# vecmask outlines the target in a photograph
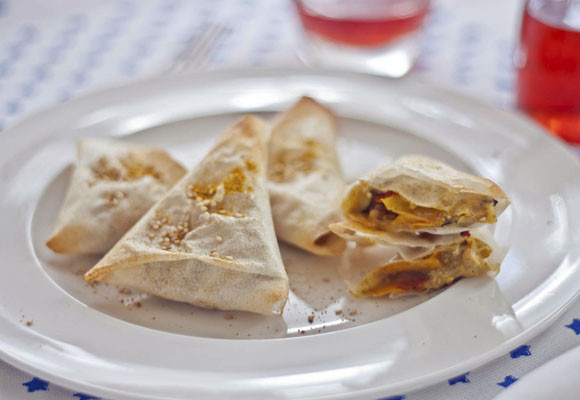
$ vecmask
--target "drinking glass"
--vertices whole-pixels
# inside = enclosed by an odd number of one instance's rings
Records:
[[[570,142],[580,143],[580,0],[527,0],[524,6],[519,46],[515,58],[517,73],[517,103],[519,107],[557,136]]]
[[[409,71],[418,54],[418,33],[429,7],[429,0],[294,0],[303,28],[305,39],[299,55],[306,64],[315,64],[328,67],[348,69],[394,77],[400,77]]]

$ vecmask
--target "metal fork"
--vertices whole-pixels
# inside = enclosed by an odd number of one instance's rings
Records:
[[[220,22],[212,22],[204,25],[188,39],[183,49],[175,58],[172,65],[166,71],[167,74],[178,74],[193,71],[198,71],[203,69],[207,64],[209,56],[216,45],[222,41],[227,30],[227,26]]]

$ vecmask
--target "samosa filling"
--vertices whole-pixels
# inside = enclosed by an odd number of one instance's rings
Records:
[[[428,227],[441,227],[452,224],[456,224],[460,226],[466,226],[478,222],[492,223],[496,222],[494,206],[497,202],[493,199],[473,197],[461,200],[448,210],[441,210],[417,205],[394,191],[383,192],[372,190],[370,203],[361,213],[365,218],[365,222],[374,228],[395,231],[419,230]]]
[[[496,266],[488,264],[485,260],[492,252],[491,248],[483,242],[470,236],[466,232],[464,240],[445,246],[440,246],[427,256],[413,260],[398,260],[376,269],[365,276],[359,284],[357,290],[354,294],[361,297],[418,292],[424,292],[437,289],[450,284],[462,277],[470,277],[479,276],[489,271],[496,271]]]

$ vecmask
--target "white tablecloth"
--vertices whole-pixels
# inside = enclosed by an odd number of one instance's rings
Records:
[[[210,53],[206,68],[219,68],[288,65],[299,63],[295,55],[300,30],[290,2],[266,0],[118,0],[0,0],[0,132],[36,111],[95,90],[158,74],[168,67],[190,37],[210,20],[219,20],[226,28],[226,33]],[[433,0],[433,7],[427,21],[421,41],[421,56],[411,74],[446,85],[502,107],[513,108],[514,74],[511,59],[519,22],[521,2],[500,0]],[[491,399],[511,383],[548,360],[580,344],[580,303],[576,303],[546,332],[496,361],[458,377],[418,392],[401,394],[390,398],[413,400],[442,399]],[[89,394],[75,393],[20,371],[0,361],[0,399],[97,399]],[[570,377],[576,376],[578,371],[570,371]]]

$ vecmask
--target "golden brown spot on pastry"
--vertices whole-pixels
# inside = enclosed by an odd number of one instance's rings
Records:
[[[141,162],[131,155],[128,156],[119,160],[123,168],[122,169],[112,166],[105,157],[101,157],[95,164],[91,166],[91,170],[94,176],[97,180],[116,181],[131,181],[139,179],[145,176],[151,176],[154,178],[159,180],[161,177],[159,173],[150,165]]]
[[[127,157],[119,160],[124,167],[126,176],[126,180],[135,180],[145,176],[151,176],[156,179],[159,180],[161,177],[158,171],[157,171],[150,165],[141,162],[131,155]]]
[[[207,184],[190,184],[186,186],[186,196],[191,199],[212,200],[218,192],[220,186],[222,186],[225,194],[242,193],[252,191],[251,187],[246,187],[247,178],[242,167],[238,166],[230,170],[223,181],[209,183]]]
[[[246,160],[245,163],[247,169],[251,172],[256,172],[258,169],[257,165],[254,161],[250,160]]]
[[[186,196],[191,199],[201,198],[202,199],[211,199],[215,195],[217,186],[210,185],[206,186],[195,184],[191,184],[186,186]]]
[[[226,178],[225,178],[223,183],[225,192],[227,194],[238,192],[244,192],[244,188],[246,180],[246,175],[241,167],[236,167],[231,170]]]
[[[108,161],[105,157],[101,157],[93,166],[92,164],[91,170],[95,178],[100,180],[104,180],[115,181],[120,180],[121,176],[119,169],[115,168],[110,165]]]
[[[317,142],[313,140],[305,140],[301,142],[300,150],[287,151],[281,152],[275,155],[269,171],[269,179],[276,182],[283,182],[292,180],[299,174],[306,174],[312,171],[315,166],[315,160],[321,156],[323,150]]]

